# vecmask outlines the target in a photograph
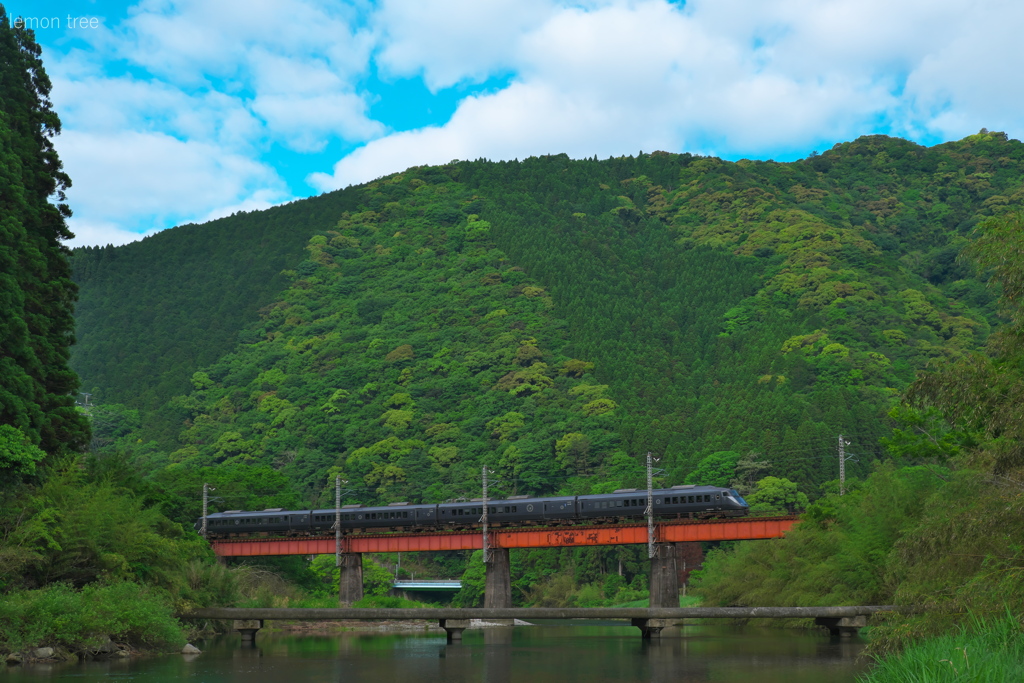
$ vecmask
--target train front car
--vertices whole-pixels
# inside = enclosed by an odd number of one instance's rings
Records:
[[[734,489],[728,489],[723,494],[723,499],[725,501],[725,507],[729,512],[728,516],[746,516],[749,512],[749,505],[738,491]]]
[[[708,486],[684,485],[665,489],[652,490],[653,513],[657,519],[683,519],[743,516],[749,511],[749,506],[735,490]],[[578,512],[580,520],[630,521],[645,517],[648,503],[647,491],[643,489],[620,489],[608,494],[578,496]]]
[[[749,507],[739,494],[733,490],[720,487],[689,485],[681,485],[654,491],[654,508],[656,516],[682,518],[701,518],[743,516],[749,512]]]

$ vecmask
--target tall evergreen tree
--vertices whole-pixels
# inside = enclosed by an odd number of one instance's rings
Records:
[[[72,393],[78,389],[78,378],[68,367],[69,347],[73,341],[73,306],[78,290],[70,278],[69,251],[62,241],[73,237],[65,222],[71,213],[65,201],[65,190],[71,185],[51,140],[60,132],[60,122],[49,101],[51,85],[40,60],[40,48],[29,30],[12,26],[4,8],[0,5],[0,425],[18,429],[28,443],[50,454],[82,447],[89,441],[88,421],[75,410]]]

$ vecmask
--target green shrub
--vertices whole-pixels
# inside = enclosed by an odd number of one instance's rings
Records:
[[[104,643],[108,639],[148,649],[177,649],[184,645],[185,638],[181,625],[174,617],[170,598],[165,592],[126,581],[102,585],[93,585],[77,590],[66,584],[54,584],[40,590],[20,591],[6,595],[0,603],[0,648],[11,652],[34,646],[60,646],[76,652]]]

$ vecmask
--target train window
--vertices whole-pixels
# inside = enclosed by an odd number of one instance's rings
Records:
[[[495,514],[496,512],[496,507],[490,507],[490,511],[489,509],[490,514]]]
[[[409,514],[408,511],[403,511],[402,516],[404,518],[408,518]]]
[[[512,507],[512,511],[514,514],[517,510],[517,506],[513,505]]]
[[[510,511],[510,506],[504,506],[504,511],[505,513],[509,513]]]
[[[704,498],[704,502],[711,502],[711,498],[710,494],[705,494]]]
[[[616,501],[615,502],[615,506],[618,507],[623,507],[623,501],[619,500],[618,500]]]

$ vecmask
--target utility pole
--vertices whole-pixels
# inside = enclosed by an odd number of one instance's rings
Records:
[[[647,476],[647,507],[646,512],[648,520],[648,543],[649,559],[654,558],[655,554],[654,522],[653,519],[653,471],[652,456],[651,452],[647,452],[646,464]]]
[[[850,441],[845,441],[841,433],[838,438],[838,451],[839,463],[840,485],[840,494],[841,496],[845,494],[845,446],[850,445]]]
[[[486,464],[482,468],[482,487],[483,491],[482,498],[483,507],[482,520],[482,537],[483,559],[485,565],[490,563],[491,559],[488,538],[488,470]]]
[[[202,522],[200,531],[200,535],[206,539],[207,533],[208,502],[208,495],[209,491],[217,489],[210,487],[208,483],[203,483],[203,490],[202,513]]]

